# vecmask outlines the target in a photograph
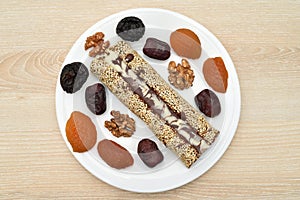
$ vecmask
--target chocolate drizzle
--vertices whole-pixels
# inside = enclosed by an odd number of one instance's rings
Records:
[[[186,122],[179,117],[185,116],[180,113],[176,113],[156,94],[154,90],[150,87],[136,74],[130,69],[126,62],[122,62],[122,58],[118,56],[116,58],[110,61],[115,65],[113,66],[123,80],[127,82],[130,88],[134,93],[138,94],[141,99],[146,103],[151,111],[159,116],[168,125],[178,133],[179,137],[193,146],[194,146],[197,151],[200,152],[200,147],[203,140],[198,134],[197,136],[196,130],[193,128]]]

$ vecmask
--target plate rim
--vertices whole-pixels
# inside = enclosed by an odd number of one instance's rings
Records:
[[[59,131],[63,137],[65,126],[60,119],[62,119],[61,110],[59,110],[63,105],[63,103],[59,102],[59,98],[58,92],[60,87],[60,83],[59,81],[61,70],[69,55],[72,49],[76,47],[79,40],[81,40],[88,33],[100,24],[104,23],[118,16],[121,16],[125,14],[131,14],[137,12],[158,12],[166,14],[171,14],[176,16],[195,26],[203,31],[207,34],[213,39],[213,43],[217,43],[217,46],[222,48],[222,54],[225,53],[227,58],[228,58],[227,62],[230,62],[231,67],[230,69],[235,73],[231,74],[233,79],[238,90],[235,90],[236,94],[234,100],[237,101],[234,108],[237,109],[234,113],[233,112],[235,121],[230,123],[230,127],[234,130],[230,136],[226,141],[225,145],[226,147],[221,149],[213,161],[208,164],[201,174],[184,180],[179,183],[173,183],[163,188],[152,189],[148,190],[139,188],[139,189],[127,187],[123,187],[118,184],[112,182],[104,177],[100,177],[91,166],[85,165],[81,158],[81,155],[74,153],[68,144],[64,137],[63,138],[68,147],[72,154],[81,165],[90,173],[96,177],[100,180],[108,184],[123,190],[134,192],[145,193],[153,193],[166,191],[177,188],[193,181],[201,176],[211,169],[220,159],[222,157],[229,147],[237,130],[240,118],[241,108],[241,94],[239,81],[235,66],[232,61],[231,57],[223,45],[218,38],[200,23],[184,15],[177,12],[160,8],[134,8],[132,9],[124,10],[113,14],[108,16],[101,19],[95,23],[82,33],[74,43],[70,49],[63,62],[58,75],[55,93],[56,117],[59,127]]]

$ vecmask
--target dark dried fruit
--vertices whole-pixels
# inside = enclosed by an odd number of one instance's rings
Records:
[[[85,98],[87,106],[91,112],[97,115],[103,114],[106,110],[106,96],[105,89],[103,85],[99,83],[97,83],[93,85],[87,87],[85,93]]]
[[[203,89],[199,94],[195,96],[195,102],[198,107],[202,113],[209,117],[214,117],[218,115],[221,111],[221,107],[220,102],[218,98],[214,92],[208,89]]]
[[[149,139],[144,139],[140,141],[138,145],[138,154],[141,159],[147,166],[152,168],[154,167],[163,160],[163,155],[159,149],[158,150],[157,144],[153,141]]]
[[[134,41],[138,41],[144,35],[145,31],[145,26],[142,21],[142,20],[136,17],[132,16],[128,17],[126,17],[121,20],[118,24],[116,28],[116,32],[122,39],[133,42]]]
[[[74,62],[64,66],[64,67],[62,70],[60,77],[60,83],[62,87],[62,89],[68,93],[74,93],[81,89],[81,88],[86,81],[89,75],[88,69],[87,68],[83,63],[79,62]]]
[[[130,62],[134,59],[134,55],[130,53],[126,55],[125,60],[128,64]]]
[[[143,53],[149,57],[152,58],[160,60],[165,60],[169,58],[170,56],[170,47],[167,43],[162,41],[155,38],[148,38],[143,48]]]

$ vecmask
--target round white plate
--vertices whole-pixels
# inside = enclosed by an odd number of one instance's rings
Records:
[[[112,15],[100,21],[83,33],[73,46],[64,61],[63,66],[69,63],[77,61],[82,62],[89,68],[92,58],[88,56],[88,51],[84,50],[85,39],[89,36],[100,31],[105,34],[105,40],[109,40],[111,45],[122,39],[116,35],[115,30],[118,22],[123,18],[129,16],[135,16],[141,19],[146,27],[145,35],[138,42],[129,42],[130,45],[141,54],[166,81],[168,74],[167,67],[169,62],[173,60],[178,64],[181,60],[172,49],[170,58],[166,61],[160,61],[149,58],[142,53],[142,48],[145,42],[148,37],[154,37],[169,43],[169,37],[171,32],[179,28],[187,28],[192,30],[199,36],[202,46],[202,53],[200,58],[195,60],[188,60],[195,74],[195,79],[192,88],[182,91],[178,91],[192,106],[196,107],[194,100],[194,96],[204,89],[208,88],[211,89],[206,83],[202,73],[203,62],[210,57],[222,57],[227,69],[229,75],[227,92],[224,94],[215,92],[220,99],[222,111],[217,117],[207,119],[214,127],[220,130],[220,134],[213,144],[190,169],[186,168],[177,157],[160,142],[141,120],[129,111],[111,92],[106,89],[107,101],[107,111],[98,117],[89,111],[86,105],[84,95],[86,87],[98,82],[95,76],[90,73],[88,80],[79,91],[73,94],[67,94],[62,89],[59,80],[59,73],[56,89],[56,110],[59,127],[62,135],[68,147],[77,160],[91,173],[103,181],[114,186],[125,190],[137,192],[159,192],[169,190],[187,184],[200,176],[212,167],[221,157],[228,147],[235,133],[238,124],[240,113],[240,89],[238,79],[235,68],[229,55],[217,38],[204,27],[195,21],[187,17],[177,13],[160,9],[143,8],[128,10]],[[89,116],[96,126],[98,134],[97,143],[91,150],[84,153],[74,153],[66,137],[65,130],[66,123],[71,113],[76,110],[82,112]],[[113,140],[127,149],[132,155],[134,159],[134,166],[119,170],[109,167],[99,156],[97,152],[97,144],[104,138]],[[122,113],[126,113],[136,120],[137,129],[133,136],[129,138],[122,137],[118,138],[114,137],[104,126],[104,121],[111,119],[110,110],[118,110]],[[164,160],[154,168],[149,168],[141,161],[136,152],[138,143],[142,138],[149,138],[155,141],[162,152],[164,156]]]

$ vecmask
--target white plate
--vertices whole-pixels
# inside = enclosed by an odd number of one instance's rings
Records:
[[[202,46],[202,53],[200,58],[196,60],[188,59],[195,73],[195,80],[192,88],[179,92],[192,106],[196,107],[194,100],[194,96],[204,89],[209,88],[203,77],[202,70],[203,62],[209,57],[222,56],[229,75],[227,92],[223,94],[215,92],[221,101],[222,112],[216,118],[206,118],[213,126],[220,130],[220,134],[214,143],[189,170],[187,169],[176,156],[157,140],[153,134],[140,119],[130,112],[113,94],[106,90],[107,98],[107,110],[103,115],[97,116],[90,112],[85,103],[84,93],[86,87],[97,82],[97,79],[90,73],[88,80],[79,91],[74,94],[68,94],[63,91],[60,85],[58,77],[56,92],[56,109],[58,122],[61,133],[68,147],[78,161],[91,173],[103,181],[114,186],[125,190],[137,192],[157,192],[169,190],[186,184],[200,176],[212,167],[221,157],[230,144],[236,130],[238,124],[240,113],[240,89],[238,79],[235,68],[229,55],[217,38],[205,28],[195,21],[187,17],[177,13],[160,9],[141,8],[137,9],[128,10],[112,15],[100,21],[87,30],[75,43],[68,54],[62,66],[72,62],[79,61],[84,63],[88,68],[92,60],[88,55],[88,51],[84,51],[84,44],[87,37],[99,31],[105,33],[105,40],[109,40],[112,44],[121,39],[116,35],[115,30],[117,23],[123,18],[129,16],[135,16],[140,18],[144,23],[146,27],[145,35],[137,42],[130,43],[134,49],[138,51],[166,81],[168,76],[167,67],[169,60],[174,60],[178,63],[181,59],[172,50],[171,57],[166,61],[157,61],[144,56],[142,52],[142,48],[148,36],[155,37],[169,43],[169,37],[171,32],[179,28],[188,28],[192,30],[199,36]],[[134,158],[134,165],[130,167],[120,170],[114,169],[108,166],[99,156],[97,152],[97,144],[89,151],[85,153],[74,153],[66,137],[65,130],[66,122],[73,110],[77,110],[86,114],[90,117],[96,126],[98,134],[98,141],[107,138],[115,141],[128,149]],[[133,136],[129,138],[115,138],[104,126],[104,121],[111,118],[109,112],[112,110],[118,110],[122,113],[127,113],[136,120],[137,129]],[[148,168],[138,157],[136,151],[138,142],[142,139],[147,137],[155,141],[158,145],[164,156],[164,161],[152,169]]]

